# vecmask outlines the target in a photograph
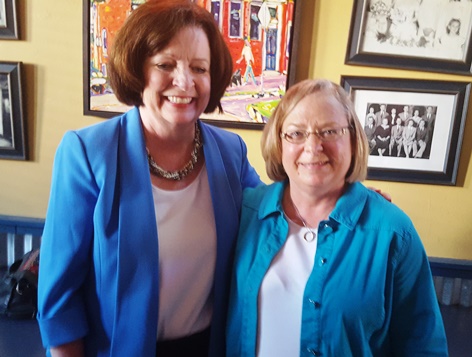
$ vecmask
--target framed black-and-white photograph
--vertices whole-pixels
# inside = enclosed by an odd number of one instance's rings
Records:
[[[16,0],[0,0],[0,40],[2,39],[15,40],[19,39],[18,33],[18,29],[16,9]]]
[[[25,124],[23,112],[21,76],[21,62],[0,62],[0,154],[0,159],[26,160],[27,156],[25,132]]]
[[[345,62],[348,64],[377,66],[462,74],[472,74],[472,0],[466,0],[422,0],[355,0],[353,9],[349,40]]]
[[[370,152],[368,166],[368,179],[450,185],[455,185],[471,87],[471,83],[448,81],[415,80],[388,78],[377,78],[341,76],[341,84],[350,95],[355,105],[355,109],[369,142]]]
[[[288,86],[295,81],[295,60],[299,31],[300,6],[296,5],[301,0],[285,0],[269,1],[253,0],[237,1],[215,0],[192,0],[212,13],[232,54],[234,71],[231,82],[222,100],[223,113],[202,114],[202,119],[218,126],[251,129],[261,129],[284,94]],[[93,0],[83,0],[84,22],[83,44],[84,54],[84,114],[108,118],[131,109],[118,101],[111,88],[107,76],[107,64],[109,52],[113,44],[114,36],[129,14],[146,0],[130,0],[127,6],[118,5],[114,6],[112,2]]]

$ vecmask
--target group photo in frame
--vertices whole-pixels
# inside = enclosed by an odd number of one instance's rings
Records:
[[[0,62],[0,159],[27,160],[27,152],[25,134],[25,125],[23,111],[21,76],[21,62]]]
[[[202,119],[218,126],[261,130],[290,84],[294,82],[295,74],[294,56],[298,33],[295,27],[299,25],[300,12],[296,5],[297,0],[237,0],[233,1],[217,0],[192,0],[197,4],[208,10],[214,17],[229,47],[233,60],[234,71],[231,82],[222,100],[223,113],[202,114]],[[112,2],[101,0],[83,0],[84,26],[83,40],[84,58],[83,66],[84,80],[84,114],[108,118],[131,109],[117,100],[108,82],[106,65],[114,37],[131,11],[146,1],[143,0],[127,0],[128,4],[114,7]]]
[[[19,39],[18,32],[18,28],[16,8],[16,0],[0,0],[0,40],[4,39],[11,40],[15,40]]]
[[[353,101],[356,113],[363,127],[369,142],[368,179],[449,185],[456,185],[457,174],[469,99],[471,83],[448,81],[416,80],[389,78],[376,78],[349,76],[341,76],[341,85],[350,95]]]
[[[472,0],[361,0],[354,0],[348,47],[345,60],[345,64],[364,65],[421,70],[437,72],[472,75]]]

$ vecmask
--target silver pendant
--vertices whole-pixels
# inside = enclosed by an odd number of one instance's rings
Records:
[[[316,237],[316,233],[310,230],[309,231],[305,233],[303,237],[306,242],[310,243],[314,241]]]

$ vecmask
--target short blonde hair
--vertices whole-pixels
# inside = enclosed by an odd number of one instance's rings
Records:
[[[339,103],[345,112],[351,131],[352,158],[350,167],[346,175],[346,182],[363,181],[366,177],[369,151],[369,147],[367,139],[361,124],[355,112],[354,106],[348,95],[342,87],[330,81],[322,79],[306,79],[289,88],[274,111],[263,131],[261,142],[261,147],[262,153],[266,166],[266,171],[270,179],[277,181],[282,181],[288,178],[282,163],[282,139],[280,135],[284,121],[304,97],[314,93],[319,93],[333,96]]]

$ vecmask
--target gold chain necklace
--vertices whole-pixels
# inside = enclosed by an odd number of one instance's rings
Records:
[[[198,161],[199,154],[202,143],[201,135],[200,130],[198,124],[196,124],[195,129],[194,148],[191,154],[191,158],[189,162],[185,165],[183,169],[175,171],[167,171],[160,167],[154,160],[150,154],[148,149],[146,148],[148,163],[151,174],[171,180],[181,180],[191,173],[195,167]]]
[[[303,225],[307,230],[308,228],[308,232],[305,232],[303,238],[306,242],[310,243],[314,241],[317,235],[317,229],[314,230],[306,224],[305,220],[302,217],[298,209],[294,203],[292,199],[291,201],[293,206],[299,219],[300,219]]]

